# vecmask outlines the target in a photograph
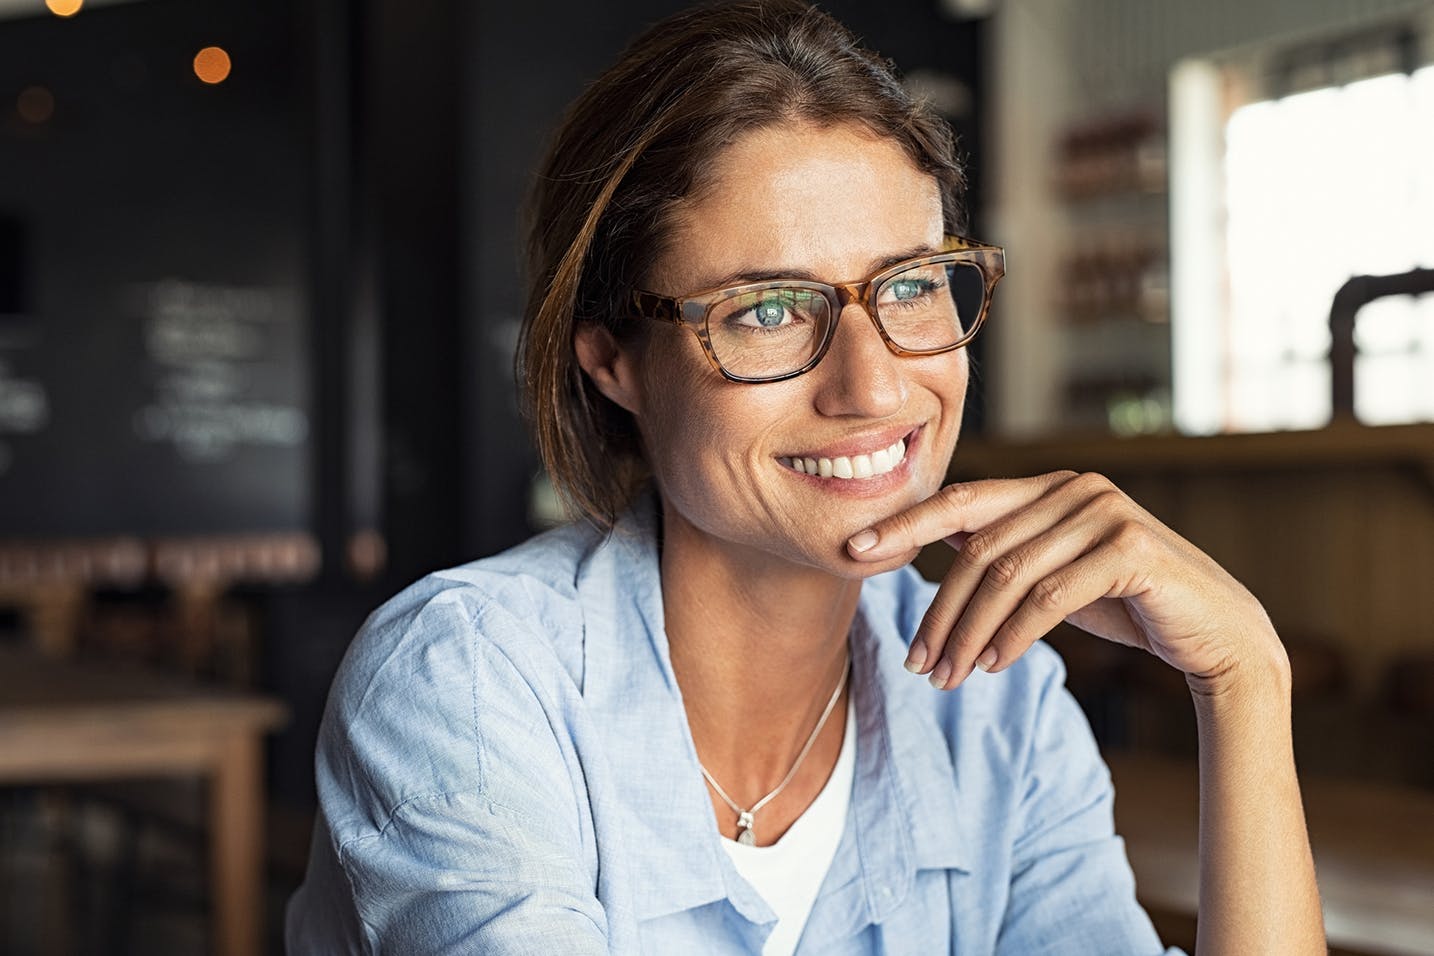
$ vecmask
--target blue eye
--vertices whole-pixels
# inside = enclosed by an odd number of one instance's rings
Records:
[[[786,314],[786,307],[779,300],[766,300],[756,305],[751,312],[759,325],[763,327],[773,327],[781,324]]]
[[[927,287],[930,283],[917,279],[900,279],[891,283],[888,288],[896,300],[907,300],[915,298],[928,291]]]
[[[825,304],[822,294],[803,289],[776,288],[741,294],[722,300],[708,318],[710,324],[715,319],[717,323],[752,334],[784,334],[810,328],[821,320]]]

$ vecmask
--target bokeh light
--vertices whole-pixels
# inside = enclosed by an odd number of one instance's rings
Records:
[[[232,66],[229,54],[222,47],[210,46],[199,51],[194,58],[193,66],[195,74],[199,79],[207,84],[214,85],[222,82],[227,79],[230,74]]]
[[[83,0],[46,0],[46,6],[55,15],[67,18],[76,15],[83,8]]]
[[[50,90],[42,86],[31,86],[24,89],[19,95],[16,102],[16,109],[21,119],[29,123],[38,125],[49,121],[54,114],[55,104],[54,97]]]

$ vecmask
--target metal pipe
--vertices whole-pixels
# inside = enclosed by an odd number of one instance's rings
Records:
[[[1354,372],[1356,349],[1354,334],[1356,315],[1362,307],[1377,299],[1394,295],[1416,295],[1434,291],[1434,269],[1416,269],[1406,273],[1386,276],[1354,276],[1340,287],[1333,300],[1329,320],[1331,339],[1330,355],[1333,419],[1354,421]]]

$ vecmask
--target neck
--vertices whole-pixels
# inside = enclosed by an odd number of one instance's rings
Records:
[[[673,667],[682,693],[699,759],[735,800],[748,806],[780,783],[793,766],[840,681],[848,660],[848,636],[860,593],[860,581],[843,580],[810,568],[795,567],[767,556],[714,547],[679,531],[664,536],[661,566],[665,620]],[[807,761],[816,761],[818,750],[835,759],[829,736],[834,734],[838,751],[845,705],[850,689],[848,681]],[[666,530],[676,531],[673,521],[666,521]]]

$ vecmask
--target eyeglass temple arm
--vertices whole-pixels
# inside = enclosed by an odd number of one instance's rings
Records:
[[[634,310],[639,316],[680,325],[682,320],[678,306],[678,300],[639,290],[633,290],[631,300]]]
[[[1001,247],[982,242],[960,235],[951,234],[944,237],[941,252],[950,252],[974,250],[999,250]]]

